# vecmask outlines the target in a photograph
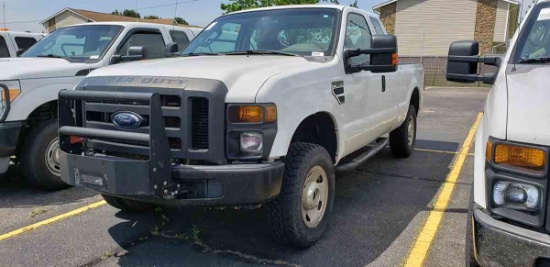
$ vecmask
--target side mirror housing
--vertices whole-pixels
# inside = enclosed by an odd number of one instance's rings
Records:
[[[346,62],[346,73],[353,73],[363,71],[370,71],[374,73],[389,72],[395,72],[398,68],[398,59],[397,54],[398,50],[397,39],[395,35],[375,35],[371,37],[371,49],[366,49],[346,50],[344,55]],[[371,57],[370,64],[354,64],[350,63],[349,59],[362,55],[370,55]]]
[[[168,43],[165,47],[165,57],[172,57],[177,53],[179,52],[179,47],[177,43],[175,42],[171,42],[173,43]]]
[[[127,55],[123,56],[120,57],[122,62],[123,61],[133,61],[142,60],[146,58],[147,58],[148,52],[146,47],[136,46],[132,46],[128,48]]]
[[[495,73],[486,74],[482,75],[478,75],[478,64],[481,63],[487,65],[499,67],[503,59],[499,56],[478,56],[479,52],[479,43],[476,41],[458,41],[451,44],[449,51],[446,77],[448,81],[463,83],[473,83],[479,81],[489,84],[493,84],[496,77]]]
[[[16,56],[19,57],[25,52],[26,52],[26,49],[21,49],[23,48],[19,49],[16,51]]]

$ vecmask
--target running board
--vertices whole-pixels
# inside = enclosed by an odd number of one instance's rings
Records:
[[[379,139],[375,145],[370,149],[349,162],[341,165],[336,166],[336,171],[341,172],[346,172],[351,171],[355,169],[371,158],[384,148],[388,143],[388,139],[386,138],[382,138],[384,139]]]

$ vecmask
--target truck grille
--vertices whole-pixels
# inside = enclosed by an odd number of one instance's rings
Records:
[[[201,150],[202,149],[209,149],[209,135],[208,137],[209,129],[209,103],[208,99],[199,97],[194,97],[190,99],[191,104],[192,122],[192,145],[193,149]]]

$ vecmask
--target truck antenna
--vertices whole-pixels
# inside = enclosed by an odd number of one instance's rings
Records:
[[[177,0],[176,0],[175,5],[174,19],[173,26],[173,30],[175,30],[176,23],[177,24],[179,24],[176,19],[177,15],[178,4]]]

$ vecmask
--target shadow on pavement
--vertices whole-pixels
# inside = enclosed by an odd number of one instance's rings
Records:
[[[277,244],[270,238],[265,208],[254,210],[226,210],[210,209],[172,210],[165,214],[168,220],[146,241],[127,248],[128,253],[117,258],[117,264],[124,266],[147,265],[165,266],[180,265],[236,266],[253,264],[266,265],[343,266],[364,266],[373,261],[385,251],[403,231],[418,213],[425,210],[445,179],[454,156],[450,153],[438,153],[417,151],[408,159],[395,159],[389,149],[385,149],[354,172],[337,175],[336,187],[337,191],[330,228],[318,244],[306,250],[295,250]],[[418,143],[422,148],[455,151],[459,144],[424,140]],[[128,246],[123,242],[119,242],[123,246]],[[117,236],[113,237],[118,243]]]
[[[81,188],[71,188],[55,192],[44,191],[34,188],[25,182],[23,178],[21,169],[16,165],[12,165],[6,174],[0,175],[0,208],[14,208],[38,206],[64,204],[74,202],[97,195],[97,193]]]

